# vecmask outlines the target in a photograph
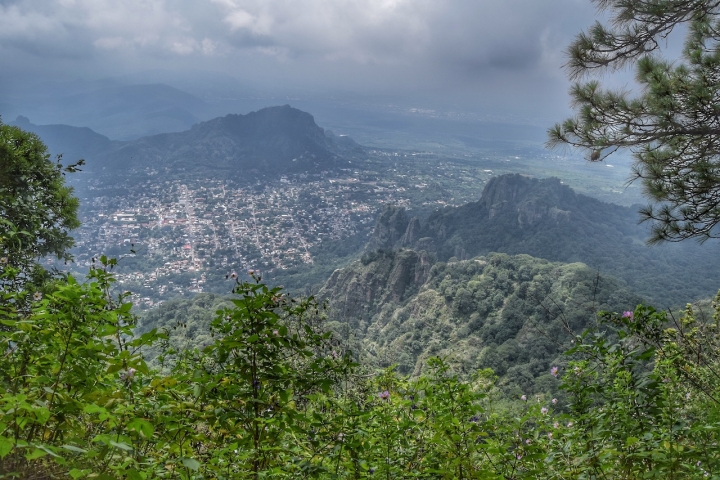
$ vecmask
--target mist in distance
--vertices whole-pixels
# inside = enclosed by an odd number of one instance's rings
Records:
[[[59,123],[90,127],[114,140],[127,140],[164,131],[181,131],[198,122],[229,113],[243,113],[267,106],[287,103],[313,113],[320,125],[349,133],[358,128],[420,131],[435,128],[439,120],[473,124],[485,122],[536,126],[529,138],[541,141],[543,128],[569,114],[563,52],[575,34],[593,23],[596,13],[586,0],[512,0],[500,2],[455,0],[447,2],[397,0],[284,2],[280,0],[140,1],[115,2],[90,0],[0,0],[0,114],[7,123],[22,114],[35,124]]]

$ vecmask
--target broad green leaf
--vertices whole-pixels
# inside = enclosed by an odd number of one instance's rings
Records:
[[[26,460],[30,461],[44,456],[48,454],[48,452],[44,450],[39,448],[35,448],[30,452],[25,455]]]
[[[129,451],[133,451],[133,448],[125,443],[121,442],[109,441],[109,445],[113,446],[122,450]]]
[[[186,467],[192,470],[196,471],[200,468],[200,464],[196,459],[186,457],[182,459],[182,464]]]
[[[86,473],[78,469],[74,468],[75,469],[72,469],[68,472],[69,474],[73,479],[77,479],[83,477],[85,474]]]
[[[4,458],[13,448],[14,444],[12,440],[3,436],[0,436],[0,459]]]
[[[87,450],[81,448],[76,446],[65,444],[67,445],[62,445],[61,448],[74,452],[79,453],[87,453]]]
[[[140,418],[136,418],[127,424],[127,428],[132,431],[136,431],[140,433],[143,437],[147,438],[151,438],[154,432],[154,428],[152,424],[148,421]]]
[[[127,480],[143,480],[143,476],[135,469],[130,469],[125,472]]]

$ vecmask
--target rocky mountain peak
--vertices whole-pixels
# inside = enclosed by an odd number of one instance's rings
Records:
[[[384,249],[389,250],[395,248],[398,243],[404,238],[410,224],[410,220],[404,207],[391,204],[386,204],[383,210],[378,217],[375,226],[372,236],[366,247],[366,251],[374,251],[380,249]],[[417,219],[413,219],[419,224]]]
[[[263,143],[274,137],[286,137],[298,140],[309,140],[324,143],[324,130],[316,124],[314,118],[311,114],[294,108],[289,105],[284,105],[264,108],[244,115],[240,114],[231,114],[198,124],[192,129],[221,129],[234,137],[242,139],[251,137]]]
[[[556,221],[563,221],[568,219],[570,214],[570,208],[575,201],[576,194],[557,178],[551,178],[540,180],[520,174],[510,174],[492,178],[487,184],[478,205],[487,209],[489,220],[499,215],[516,215],[517,221],[521,227],[532,226],[543,220],[550,219]]]

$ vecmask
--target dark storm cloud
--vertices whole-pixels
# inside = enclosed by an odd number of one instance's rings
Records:
[[[537,89],[539,84],[565,88],[562,51],[575,33],[593,22],[593,9],[587,0],[157,0],[0,0],[0,70],[37,72],[46,63],[49,72],[62,73],[63,66],[79,74],[114,74],[150,68],[195,68],[220,70],[255,83],[294,86],[313,85],[320,88],[354,88],[417,91],[468,88],[483,89],[509,83],[515,88]],[[512,76],[512,82],[502,82],[503,75]]]

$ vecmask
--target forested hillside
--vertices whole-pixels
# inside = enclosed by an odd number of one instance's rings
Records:
[[[402,208],[389,206],[380,216],[368,249],[408,247],[435,255],[438,260],[446,261],[452,258],[460,260],[495,252],[524,254],[559,262],[582,262],[604,274],[623,280],[633,290],[660,306],[670,307],[713,295],[717,288],[717,272],[720,268],[720,246],[716,244],[700,244],[693,242],[648,246],[649,230],[645,225],[638,225],[637,208],[628,208],[603,202],[577,193],[557,179],[537,179],[517,174],[494,177],[487,183],[479,201],[438,210],[425,220],[410,217]]]
[[[423,373],[431,356],[443,358],[454,370],[469,375],[478,369],[491,368],[500,378],[499,386],[511,396],[523,391],[548,392],[556,387],[549,379],[549,366],[567,363],[561,356],[575,336],[594,324],[596,313],[600,311],[622,311],[632,308],[642,300],[613,278],[601,276],[583,264],[560,264],[523,255],[494,254],[463,261],[431,264],[426,254],[406,250],[379,252],[334,273],[317,297],[327,301],[327,327],[350,348],[354,350],[360,363],[381,368],[396,366],[399,373],[416,377]],[[228,304],[229,299],[211,294],[201,294],[190,300],[182,299],[169,302],[143,315],[139,333],[155,328],[168,332],[171,345],[179,351],[200,347],[212,342],[209,329],[215,311]],[[158,348],[147,351],[149,361],[156,361]]]
[[[583,264],[560,264],[523,255],[513,256],[498,254],[430,266],[414,251],[402,250],[395,252],[382,252],[334,273],[318,296],[329,300],[329,324],[341,337],[348,334],[348,341],[356,338],[364,361],[383,367],[397,365],[398,372],[418,376],[433,356],[442,358],[457,371],[469,374],[479,369],[492,368],[507,391],[545,391],[548,387],[550,365],[565,363],[561,357],[576,334],[591,326],[598,311],[623,311],[642,301],[615,279],[600,275]]]

